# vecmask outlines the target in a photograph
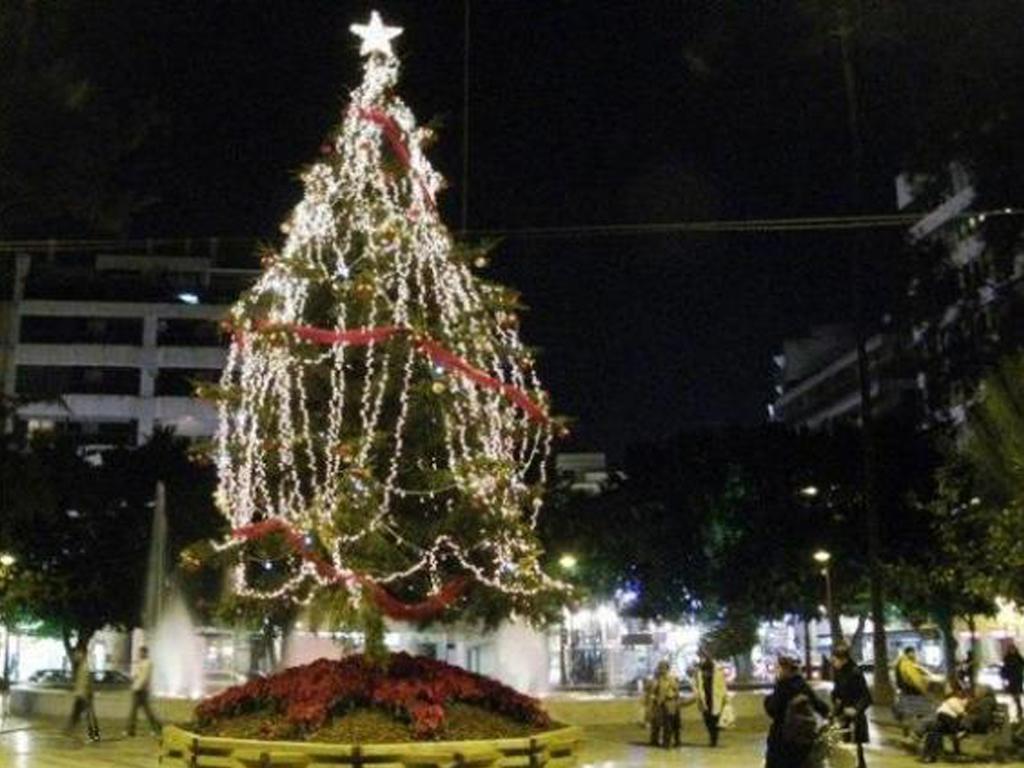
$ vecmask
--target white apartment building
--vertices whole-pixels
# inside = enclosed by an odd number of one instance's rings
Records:
[[[255,278],[252,243],[231,243],[230,253],[222,240],[147,243],[130,246],[97,243],[78,248],[58,242],[0,254],[4,261],[0,328],[4,345],[0,360],[0,378],[5,396],[17,402],[14,429],[66,429],[87,445],[140,444],[156,429],[166,426],[187,437],[209,436],[216,428],[215,408],[193,396],[195,382],[217,379],[224,364],[227,340],[219,324],[238,294]]]
[[[906,288],[908,309],[900,327],[887,329],[867,340],[870,385],[875,409],[881,413],[913,396],[918,406],[922,423],[962,424],[979,380],[1003,351],[1021,343],[1024,294],[1024,252],[1017,252],[1010,257],[995,255],[984,239],[985,212],[974,212],[978,196],[969,174],[961,164],[954,162],[940,175],[901,174],[895,181],[897,204],[901,212],[920,214],[907,233],[908,249],[919,255],[918,268]],[[838,421],[859,419],[860,410],[859,376],[855,343],[849,329],[830,326],[812,329],[805,337],[785,340],[783,351],[775,357],[777,369],[776,398],[768,410],[774,420],[814,430]]]
[[[974,212],[978,196],[970,175],[961,163],[951,162],[945,174],[928,176],[901,174],[896,181],[897,204],[901,211],[921,211],[921,217],[908,232],[908,241],[913,247],[935,254],[930,273],[913,279],[907,289],[910,300],[929,309],[914,316],[907,347],[913,352],[918,367],[917,384],[928,421],[962,424],[979,380],[1002,352],[1019,344],[1022,337],[1020,322],[1024,252],[996,253],[985,240],[986,212]]]

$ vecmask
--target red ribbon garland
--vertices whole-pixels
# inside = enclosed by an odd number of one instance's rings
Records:
[[[502,382],[435,342],[424,338],[416,338],[413,343],[416,349],[430,358],[434,363],[455,371],[467,379],[482,387],[499,392],[510,401],[521,408],[532,421],[546,424],[550,417],[522,390],[510,384]],[[304,340],[323,345],[340,344],[355,346],[364,346],[374,342],[385,341],[400,333],[411,333],[409,329],[396,326],[385,326],[374,328],[360,328],[343,331],[336,331],[304,325],[283,324],[262,326],[262,330],[285,330]]]
[[[295,530],[285,521],[279,518],[271,519],[237,528],[232,531],[233,538],[248,540],[258,539],[273,533],[281,533],[291,547],[305,560],[313,563],[320,577],[333,581],[346,581],[360,584],[384,615],[395,620],[412,621],[426,621],[439,615],[452,605],[468,588],[471,580],[465,576],[457,576],[446,583],[435,593],[419,603],[406,603],[393,596],[383,587],[368,576],[361,574],[341,574],[333,565],[318,554],[309,550],[304,536]]]
[[[375,604],[383,614],[392,619],[412,622],[429,620],[439,615],[450,606],[464,593],[470,582],[467,576],[459,576],[444,584],[438,592],[418,603],[406,603],[396,598],[378,584],[368,579],[361,580]]]
[[[355,113],[360,117],[378,126],[403,165],[407,170],[411,165],[411,152],[405,143],[401,128],[391,116],[384,112],[376,109],[358,108]],[[436,211],[436,204],[430,191],[422,177],[417,177],[417,181],[425,198],[432,209]]]

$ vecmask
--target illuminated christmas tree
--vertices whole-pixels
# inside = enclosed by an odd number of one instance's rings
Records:
[[[471,273],[483,258],[481,250],[456,246],[440,219],[435,200],[444,182],[423,155],[430,136],[395,93],[400,68],[390,43],[402,30],[384,26],[375,11],[367,25],[354,25],[365,61],[363,83],[352,92],[340,126],[322,148],[322,159],[303,173],[304,196],[282,228],[287,237],[279,251],[265,256],[263,275],[232,309],[230,325],[234,338],[217,396],[221,416],[215,451],[220,482],[216,501],[234,530],[216,549],[235,558],[235,589],[246,598],[308,602],[327,591],[355,605],[365,596],[387,616],[429,620],[455,605],[482,601],[523,612],[563,586],[543,573],[535,532],[554,425],[529,352],[517,334],[518,295]]]

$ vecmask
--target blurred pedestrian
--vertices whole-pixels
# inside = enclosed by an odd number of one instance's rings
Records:
[[[720,732],[719,721],[727,699],[727,692],[724,672],[715,662],[709,650],[705,646],[698,650],[699,660],[693,675],[693,685],[697,705],[702,715],[712,747],[717,746]]]
[[[100,733],[93,703],[92,673],[89,665],[87,649],[79,647],[72,653],[73,671],[73,707],[66,728],[66,732],[71,733],[77,725],[82,715],[85,714],[89,741],[96,742],[100,741]]]
[[[798,768],[804,765],[814,745],[818,731],[818,724],[815,713],[823,718],[828,717],[830,710],[827,704],[819,699],[800,672],[800,663],[798,659],[783,655],[779,657],[777,678],[772,692],[764,699],[764,708],[771,720],[767,741],[765,768]]]
[[[1004,655],[1001,670],[1001,676],[1005,683],[1005,690],[1013,700],[1016,708],[1018,721],[1024,719],[1021,697],[1024,686],[1024,658],[1014,642],[1010,642]]]
[[[958,665],[957,671],[961,686],[968,693],[972,692],[974,687],[976,676],[976,661],[973,649],[969,649],[966,653],[964,658]]]
[[[0,679],[0,725],[5,724],[10,714],[10,683],[8,678],[5,676]]]
[[[856,744],[858,768],[866,768],[863,745],[869,741],[869,728],[866,712],[873,702],[863,673],[853,661],[848,647],[844,644],[838,644],[832,656],[833,687],[832,694],[833,714],[847,732],[843,740]]]
[[[149,657],[147,646],[142,646],[139,651],[139,658],[135,666],[132,681],[132,700],[126,733],[127,736],[134,736],[138,710],[142,709],[147,717],[153,735],[159,734],[161,725],[151,708],[149,700],[149,696],[152,674],[152,662]]]
[[[681,726],[680,709],[681,705],[679,680],[671,673],[669,662],[662,661],[657,664],[655,676],[648,691],[648,707],[650,714],[650,745],[667,747],[680,745]]]

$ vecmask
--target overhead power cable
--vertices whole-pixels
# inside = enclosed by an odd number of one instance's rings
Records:
[[[777,218],[658,222],[630,224],[578,225],[531,227],[488,228],[455,231],[455,235],[469,237],[536,238],[565,239],[677,234],[726,233],[816,232],[873,229],[908,228],[926,219],[927,213],[907,213]],[[147,249],[190,246],[197,256],[202,256],[204,246],[209,243],[228,244],[255,244],[263,240],[256,237],[219,237],[201,238],[176,238],[110,240],[98,239],[29,239],[0,241],[0,253],[94,251],[113,249]],[[1007,207],[982,211],[965,211],[945,219],[944,224],[951,220],[974,220],[980,223],[990,218],[1024,216],[1024,207]]]
[[[671,234],[796,232],[833,231],[910,227],[926,218],[927,214],[915,213],[752,219],[661,222],[634,224],[501,228],[468,230],[458,234],[471,237],[578,238],[617,236]],[[966,211],[946,219],[983,221],[988,218],[1015,216],[1024,216],[1024,208],[1003,208],[983,211]]]

